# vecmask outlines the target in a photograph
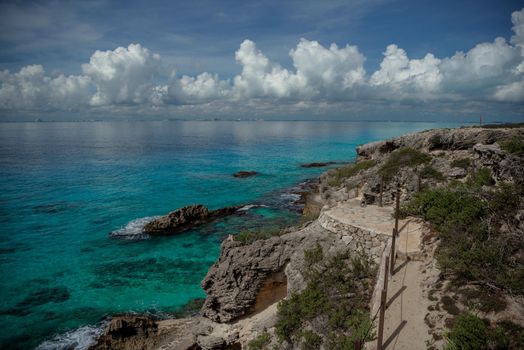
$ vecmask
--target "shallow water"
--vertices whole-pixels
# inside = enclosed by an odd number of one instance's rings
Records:
[[[284,190],[322,172],[322,168],[300,168],[301,163],[319,161],[346,161],[354,159],[356,145],[429,128],[457,126],[452,124],[411,123],[317,122],[224,122],[167,121],[159,122],[29,123],[0,123],[0,292],[1,348],[32,348],[60,333],[59,344],[77,343],[81,349],[97,331],[87,325],[97,325],[107,314],[129,311],[175,312],[192,299],[205,297],[199,283],[218,256],[220,242],[226,235],[248,227],[291,224],[298,219],[298,214],[288,208],[294,197]],[[232,217],[176,236],[132,240],[111,238],[108,233],[124,228],[120,233],[140,233],[139,227],[147,220],[134,220],[163,214],[190,203],[201,203],[213,209],[229,205],[248,204],[264,204],[246,211],[245,215]],[[241,179],[231,176],[238,170],[258,170],[259,176]],[[54,346],[59,343],[43,343],[43,347]]]

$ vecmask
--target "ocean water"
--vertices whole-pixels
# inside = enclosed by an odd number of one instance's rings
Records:
[[[299,220],[299,214],[291,209],[294,198],[289,189],[307,179],[319,175],[325,168],[307,169],[299,167],[301,163],[317,161],[350,161],[354,159],[356,145],[430,128],[459,126],[455,124],[381,122],[289,122],[163,121],[158,122],[22,123],[0,123],[0,132],[0,348],[55,348],[66,344],[85,349],[100,330],[100,322],[110,314],[130,311],[174,314],[193,299],[206,297],[199,284],[210,266],[219,255],[220,243],[224,237],[245,228],[269,225],[289,225]],[[256,205],[240,216],[235,216],[175,236],[150,238],[140,235],[142,226],[150,218],[191,203],[201,203],[213,209],[231,205]],[[238,179],[231,175],[238,170],[253,170],[260,173],[257,177]]]

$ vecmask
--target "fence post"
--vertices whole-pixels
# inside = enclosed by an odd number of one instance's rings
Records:
[[[396,252],[395,253],[396,238],[397,234],[395,229],[393,229],[392,236],[391,248],[391,252],[390,257],[391,257],[390,270],[390,274],[393,275],[394,273],[395,264],[395,260]]]
[[[382,207],[383,205],[383,192],[384,180],[383,176],[381,176],[380,181],[380,191],[379,202],[379,206]]]
[[[360,339],[356,339],[354,345],[354,349],[357,350],[362,350],[362,341]]]
[[[400,199],[400,183],[397,183],[396,197],[395,210],[394,217],[395,215],[395,229],[394,233],[398,236],[399,232],[398,231],[399,211]]]
[[[377,350],[382,350],[383,337],[384,325],[385,308],[386,300],[386,291],[382,289],[381,296],[380,312],[379,321],[379,325],[377,343]]]

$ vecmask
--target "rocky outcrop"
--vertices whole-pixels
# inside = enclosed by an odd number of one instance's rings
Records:
[[[241,206],[237,206],[227,207],[211,211],[206,207],[200,204],[188,206],[178,209],[152,221],[145,225],[143,230],[145,234],[156,235],[162,235],[178,233],[191,228],[211,221],[223,217],[235,214]]]
[[[435,151],[439,150],[448,151],[467,150],[472,149],[474,145],[478,144],[491,145],[498,141],[513,138],[524,139],[524,128],[504,129],[468,128],[461,128],[459,129],[437,129],[408,134],[391,140],[381,141],[370,143],[357,147],[357,154],[360,159],[377,159],[401,147],[408,147],[420,150],[428,151]]]
[[[254,176],[258,174],[258,172],[254,171],[239,171],[233,174],[233,176],[237,178],[243,178],[250,177]]]
[[[478,169],[485,167],[489,168],[495,181],[518,181],[524,169],[521,158],[507,153],[500,148],[499,143],[511,139],[524,139],[524,128],[504,128],[496,129],[474,128],[462,128],[458,129],[438,129],[405,135],[394,139],[370,143],[357,147],[358,161],[373,160],[374,166],[359,172],[355,175],[342,180],[340,186],[330,186],[330,178],[335,170],[331,170],[321,176],[321,198],[331,206],[341,201],[357,197],[362,198],[362,204],[374,204],[379,203],[381,183],[382,181],[382,203],[387,206],[394,203],[397,182],[401,184],[401,201],[409,200],[422,187],[433,187],[452,179],[463,181]],[[432,156],[428,163],[412,167],[403,167],[391,178],[383,182],[379,171],[393,151],[406,147],[418,150]],[[427,166],[435,170],[443,177],[420,176],[422,169]],[[453,162],[466,159],[471,163],[466,167],[457,167]]]
[[[304,264],[304,250],[313,248],[318,242],[323,248],[325,252],[332,253],[345,251],[349,249],[340,236],[326,229],[315,222],[301,230],[265,240],[256,241],[249,245],[242,245],[231,238],[223,242],[221,248],[221,254],[218,260],[210,269],[201,284],[207,295],[206,300],[201,311],[204,316],[216,322],[230,322],[243,316],[249,315],[256,310],[257,300],[262,303],[263,295],[259,296],[262,289],[264,295],[264,287],[275,282],[284,284],[282,276],[276,278],[281,271],[285,273],[287,288],[287,294],[302,290],[305,286],[302,272]]]
[[[150,349],[154,344],[154,338],[158,331],[158,327],[156,321],[152,318],[146,315],[139,315],[128,314],[124,315],[117,315],[112,318],[103,335],[99,338],[97,343],[90,349],[95,350],[128,349]]]

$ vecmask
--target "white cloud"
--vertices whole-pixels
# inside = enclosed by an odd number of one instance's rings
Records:
[[[302,39],[289,53],[294,68],[285,68],[266,57],[251,40],[244,40],[234,55],[242,71],[231,79],[221,79],[215,74],[205,72],[193,77],[185,75],[178,77],[172,67],[165,67],[159,55],[138,44],[133,44],[110,51],[96,51],[82,67],[83,76],[47,75],[41,65],[26,66],[18,72],[0,71],[0,109],[7,111],[70,109],[78,110],[101,106],[120,110],[132,107],[142,111],[152,108],[169,108],[190,111],[193,105],[200,111],[208,106],[210,114],[220,109],[227,112],[234,111],[241,105],[259,111],[264,110],[280,112],[281,105],[290,110],[329,108],[343,102],[361,110],[378,103],[383,106],[422,101],[428,101],[449,107],[453,102],[466,104],[473,101],[486,105],[495,100],[510,103],[524,103],[524,10],[512,13],[513,35],[509,42],[502,38],[497,38],[492,42],[480,43],[466,52],[457,52],[452,57],[437,58],[430,52],[420,58],[410,58],[405,50],[393,44],[387,47],[379,69],[368,76],[364,69],[365,57],[356,46],[339,47],[335,44],[325,47],[318,42]]]
[[[112,51],[97,51],[92,55],[88,64],[82,65],[82,69],[85,75],[90,77],[96,87],[96,91],[91,100],[91,104],[95,106],[114,104],[138,104],[152,101],[152,95],[155,90],[153,81],[157,78],[161,64],[159,55],[151,53],[147,48],[143,48],[140,44],[130,44],[127,48],[119,47]]]
[[[76,109],[86,106],[90,98],[90,81],[88,77],[82,76],[65,76],[61,75],[55,78],[51,78],[45,75],[45,71],[41,65],[31,65],[22,68],[18,73],[11,73],[7,71],[0,72],[0,79],[1,83],[0,92],[0,108],[10,110],[27,110]]]
[[[429,96],[426,94],[438,91],[443,78],[439,68],[440,60],[435,58],[433,54],[429,53],[422,59],[409,59],[406,51],[393,44],[388,46],[384,54],[385,57],[380,65],[380,69],[371,76],[370,85],[380,87],[386,88],[393,96],[402,97],[406,94],[411,94],[415,93],[420,95]]]

